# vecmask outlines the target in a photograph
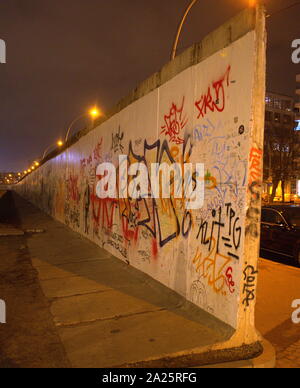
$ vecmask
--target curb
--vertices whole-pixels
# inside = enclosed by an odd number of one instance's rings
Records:
[[[272,369],[276,368],[276,353],[274,348],[268,340],[263,339],[262,342],[263,352],[259,357],[248,360],[244,360],[232,362],[228,362],[219,364],[210,365],[198,367],[198,369],[227,369]]]

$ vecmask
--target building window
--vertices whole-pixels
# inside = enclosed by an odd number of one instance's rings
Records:
[[[272,120],[272,116],[273,118],[272,112],[268,111],[266,111],[265,117],[266,121],[271,122]]]
[[[280,99],[275,98],[274,101],[274,109],[281,110],[282,110],[282,104]]]
[[[269,107],[272,107],[273,106],[273,102],[271,97],[269,96],[267,96],[265,100],[266,101],[266,105]]]
[[[274,113],[274,120],[276,123],[280,123],[281,121],[281,117],[280,113]]]
[[[287,115],[285,115],[284,114],[283,119],[284,124],[291,124],[292,123],[292,119],[291,116]]]
[[[292,111],[292,101],[290,100],[282,100],[282,109],[288,111]]]

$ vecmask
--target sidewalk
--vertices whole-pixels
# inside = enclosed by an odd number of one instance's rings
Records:
[[[51,315],[48,302],[44,295],[39,283],[36,272],[32,266],[31,259],[27,248],[25,235],[20,232],[19,236],[13,235],[0,237],[0,298],[6,303],[6,324],[0,324],[0,368],[38,367],[43,368],[66,367],[70,366],[63,346],[59,337]],[[13,204],[8,194],[0,203],[0,220],[11,225],[17,226],[18,222]]]
[[[55,331],[59,337],[67,358],[64,364],[70,363],[71,367],[110,367],[134,365],[143,366],[142,362],[151,359],[156,359],[155,366],[190,367],[204,365],[203,358],[197,356],[197,349],[228,340],[233,335],[233,329],[186,301],[175,293],[142,273],[123,263],[95,245],[49,217],[15,194],[14,198],[19,218],[20,227],[23,231],[44,230],[44,233],[25,233],[24,238],[29,257],[38,275],[39,282],[48,303],[55,327]],[[225,361],[221,354],[219,359],[215,355],[211,358],[220,362]],[[13,239],[22,237],[10,237]]]
[[[300,299],[300,269],[295,267],[289,266],[285,258],[282,262],[277,262],[261,259],[259,263],[259,271],[256,312],[256,326],[265,339],[272,343],[276,351],[277,357],[277,368],[300,368],[300,324],[293,323],[291,318],[293,313],[292,302],[296,299]]]

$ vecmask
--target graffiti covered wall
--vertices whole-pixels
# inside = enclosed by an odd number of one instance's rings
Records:
[[[262,149],[253,148],[251,137],[253,121],[253,91],[255,79],[255,31],[251,31],[238,40],[199,63],[184,70],[170,80],[114,115],[61,154],[46,163],[23,181],[19,187],[20,192],[47,213],[88,238],[125,262],[144,272],[233,327],[237,327],[238,307],[243,298],[245,305],[251,303],[252,293],[241,295],[244,270],[249,284],[250,268],[246,271],[244,256],[246,234],[258,234],[255,222],[249,224],[246,219],[257,218],[257,205],[253,201],[253,208],[247,209],[247,194],[250,188],[254,194],[261,176],[261,166]],[[112,162],[117,168],[119,155],[126,155],[130,164],[138,162],[145,165],[149,172],[151,163],[205,163],[205,205],[199,210],[187,210],[185,200],[173,198],[163,199],[142,198],[138,199],[99,199],[96,194],[96,186],[99,179],[96,175],[97,166],[104,162]]]

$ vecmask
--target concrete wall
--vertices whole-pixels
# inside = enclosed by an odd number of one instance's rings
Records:
[[[20,183],[18,189],[21,194],[52,216],[93,241],[127,263],[148,274],[202,308],[235,328],[249,327],[241,342],[250,342],[255,339],[254,312],[257,261],[259,248],[262,146],[265,63],[264,18],[263,9],[245,11],[184,53],[144,83],[118,105],[107,120],[88,133],[82,133],[80,139],[47,162]],[[138,200],[110,199],[100,200],[96,194],[96,167],[103,162],[112,162],[117,166],[119,154],[126,154],[130,164],[139,161],[149,167],[151,162],[205,163],[205,202],[203,208],[196,210],[187,210],[185,201],[172,198],[163,200],[144,199]]]

